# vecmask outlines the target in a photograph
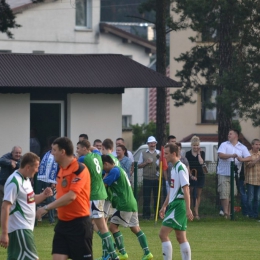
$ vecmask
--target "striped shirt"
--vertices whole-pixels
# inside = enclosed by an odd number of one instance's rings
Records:
[[[254,185],[260,186],[260,161],[257,161],[255,165],[252,167],[246,167],[245,180],[245,182],[249,184]],[[251,149],[250,152],[250,153],[252,157],[252,161],[253,161],[260,157],[260,152],[258,151],[257,153],[253,153]],[[247,166],[250,162],[245,165]]]

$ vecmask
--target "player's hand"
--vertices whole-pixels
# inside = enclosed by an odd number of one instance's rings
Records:
[[[43,192],[44,196],[48,197],[53,196],[53,190],[49,187],[47,187]]]
[[[165,212],[166,208],[164,207],[162,207],[159,212],[159,215],[161,219],[163,219],[165,215]]]
[[[42,219],[42,215],[43,216],[48,213],[47,212],[43,207],[41,207],[37,209],[36,214],[36,218],[37,220],[41,220]]]
[[[9,243],[9,238],[8,234],[1,234],[0,242],[0,246],[6,248],[8,247]]]
[[[188,220],[193,221],[193,219],[194,217],[192,212],[191,209],[187,209],[186,211],[186,215]]]

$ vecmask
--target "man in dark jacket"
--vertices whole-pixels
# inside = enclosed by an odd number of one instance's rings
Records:
[[[8,178],[15,170],[19,169],[20,165],[20,160],[22,152],[22,151],[21,147],[17,146],[14,146],[11,152],[4,155],[0,158],[0,165],[1,169],[0,174],[0,213],[1,215],[1,210],[2,202],[4,195],[4,187],[5,183]]]

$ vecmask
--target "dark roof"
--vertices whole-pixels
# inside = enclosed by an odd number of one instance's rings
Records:
[[[199,137],[201,142],[218,142],[218,135],[216,134],[197,134],[193,133],[195,134],[191,134],[182,139],[181,142],[190,142],[191,138],[195,135]],[[251,145],[249,141],[246,139],[242,133],[240,133],[239,137],[239,141],[243,144],[249,149],[251,149]]]
[[[79,55],[69,54],[15,54],[0,54],[0,87],[21,87],[58,87],[89,88],[131,88],[172,87],[180,87],[179,83],[163,75],[152,70],[125,56],[117,54],[83,54]]]
[[[155,53],[156,51],[156,44],[141,37],[135,35],[119,28],[113,25],[102,22],[100,24],[100,31],[104,33],[110,33],[114,35],[122,38],[124,42],[134,43],[145,48],[147,53]]]

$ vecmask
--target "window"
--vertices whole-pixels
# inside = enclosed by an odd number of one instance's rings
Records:
[[[216,123],[217,117],[217,111],[216,107],[212,107],[212,105],[213,103],[214,105],[217,94],[217,91],[212,89],[204,88],[203,90],[202,88],[202,93],[201,98],[202,106],[201,111],[202,109],[202,116],[201,114],[202,123]]]
[[[92,27],[92,0],[76,0],[76,27],[80,28],[91,29]]]
[[[122,128],[130,128],[130,124],[132,123],[132,116],[130,115],[123,115],[122,118]]]
[[[0,53],[12,53],[12,51],[10,50],[0,50]]]

